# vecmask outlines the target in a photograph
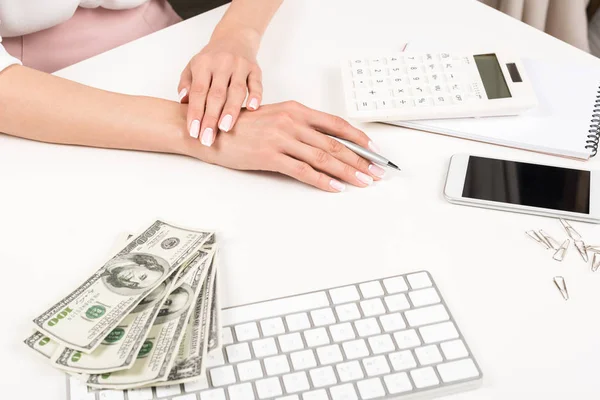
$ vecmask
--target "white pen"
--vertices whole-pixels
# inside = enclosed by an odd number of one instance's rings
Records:
[[[375,163],[385,166],[388,166],[400,170],[398,166],[387,159],[381,156],[352,142],[330,135],[326,135],[341,143],[354,152],[364,158]]]

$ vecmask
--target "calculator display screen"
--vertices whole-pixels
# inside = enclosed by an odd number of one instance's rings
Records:
[[[488,99],[495,99],[512,97],[510,91],[503,74],[496,55],[494,54],[485,54],[483,55],[474,55],[474,59],[481,77]]]
[[[579,170],[493,159],[470,156],[468,164],[462,196],[469,198],[499,202],[579,213],[590,214],[590,171]]]

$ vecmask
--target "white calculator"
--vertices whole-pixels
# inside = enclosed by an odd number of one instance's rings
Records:
[[[422,53],[405,52],[374,57],[358,57],[342,61],[342,73],[348,117],[360,121],[389,121],[515,115],[537,105],[535,93],[519,58],[507,52],[455,53]]]

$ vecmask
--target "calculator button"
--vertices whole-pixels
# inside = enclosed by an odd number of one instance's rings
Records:
[[[389,109],[393,107],[393,103],[391,99],[380,99],[382,100],[377,100],[376,105],[377,109]]]
[[[380,90],[375,88],[371,88],[369,89],[361,89],[356,91],[356,95],[358,99],[362,100],[366,100],[375,99],[381,97],[385,92],[385,90]]]
[[[374,79],[373,82],[373,87],[378,88],[385,88],[389,86],[389,84],[388,80],[383,78],[378,78],[380,79]]]
[[[451,101],[449,97],[447,96],[434,96],[433,99],[434,104],[437,105],[450,105],[451,103]]]
[[[368,70],[366,67],[356,67],[352,69],[352,73],[353,77],[357,78],[361,78],[365,77],[369,75]]]
[[[427,53],[426,55],[425,53],[424,61],[427,62],[431,62],[435,60],[436,60],[437,56],[436,55],[431,53]]]
[[[381,58],[373,58],[369,60],[369,65],[371,68],[382,67],[384,63],[384,60]]]
[[[448,53],[442,53],[439,55],[442,61],[447,60],[452,58],[452,56]]]
[[[354,80],[354,87],[355,89],[359,89],[368,88],[369,86],[369,81],[364,79],[356,79],[358,80]]]
[[[417,63],[422,61],[422,57],[420,56],[410,55],[406,55],[405,58],[406,62],[409,63]]]
[[[446,80],[450,82],[453,82],[459,80],[459,76],[455,73],[447,73],[446,76]]]
[[[457,83],[452,83],[449,87],[450,91],[454,94],[456,93],[460,93],[463,91],[461,85]]]
[[[411,86],[414,85],[420,85],[428,82],[427,78],[425,76],[421,75],[417,75],[415,76],[411,76],[409,80]]]
[[[416,105],[420,107],[424,107],[429,106],[432,104],[432,99],[429,97],[417,97],[415,100]]]
[[[435,73],[433,74],[428,75],[428,79],[431,84],[436,84],[441,83],[445,81],[445,76],[439,73]]]
[[[387,64],[390,65],[398,65],[402,64],[403,61],[403,57],[401,56],[391,56],[387,58]]]
[[[376,67],[371,69],[371,76],[376,77],[380,77],[387,76],[387,68],[380,67]]]
[[[352,60],[351,61],[351,65],[356,68],[358,68],[362,67],[366,65],[365,60],[361,59],[354,59]]]
[[[412,86],[412,92],[413,96],[421,97],[424,95],[429,93],[429,88],[426,86],[422,85],[418,85],[416,86]]]
[[[438,64],[434,63],[428,63],[427,65],[426,63],[425,70],[428,71],[426,72],[431,74],[432,73],[439,72],[440,70],[440,68]]]
[[[436,94],[440,94],[447,93],[447,86],[443,84],[432,84],[431,89],[432,93]]]
[[[456,104],[463,104],[465,101],[465,99],[463,95],[461,94],[456,94],[452,96],[452,101]]]
[[[445,71],[453,71],[457,69],[453,62],[442,62],[442,66]]]
[[[371,101],[361,101],[356,103],[357,105],[357,109],[358,111],[362,111],[375,110],[376,108],[375,102]]]
[[[416,65],[412,64],[407,66],[407,71],[409,75],[419,75],[423,73],[424,71],[424,69],[422,65]]]
[[[414,101],[411,99],[399,99],[395,100],[396,107],[401,108],[410,107],[414,106]]]
[[[391,68],[389,68],[389,75],[393,76],[402,75],[405,73],[405,69],[401,66],[391,66]]]
[[[408,80],[407,77],[393,77],[392,76],[391,81],[392,86],[397,87],[402,87],[407,85],[408,84]]]

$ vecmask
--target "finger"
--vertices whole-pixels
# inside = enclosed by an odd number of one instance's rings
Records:
[[[232,76],[227,93],[227,98],[219,120],[219,129],[226,132],[232,129],[238,117],[247,94],[246,77],[247,79],[247,71],[239,71]]]
[[[373,178],[351,166],[342,162],[327,152],[322,149],[313,147],[298,141],[291,141],[284,145],[283,151],[290,156],[306,163],[312,167],[327,174],[341,179],[353,185],[360,187],[366,187],[373,183]]]
[[[355,153],[339,142],[310,128],[306,127],[298,130],[298,139],[307,145],[324,150],[342,162],[355,168],[363,173],[371,176],[376,180],[380,180],[385,173],[384,169],[377,165],[372,163]]]
[[[190,64],[188,64],[183,71],[181,75],[180,80],[178,87],[178,99],[180,103],[186,103],[188,100],[188,94],[191,86],[192,80],[192,76]]]
[[[248,97],[247,108],[252,111],[257,110],[260,105],[262,101],[263,90],[262,81],[262,73],[260,68],[256,67],[249,73],[247,83],[249,92]]]
[[[207,146],[211,146],[214,141],[217,128],[218,119],[222,111],[226,99],[230,76],[220,74],[222,75],[214,75],[206,99],[206,104],[204,116],[201,125],[201,143]]]
[[[190,136],[197,139],[199,136],[200,128],[200,124],[203,119],[205,109],[206,99],[211,82],[211,73],[207,70],[199,70],[193,73],[193,79],[188,97],[189,104],[187,116],[187,124],[190,132]]]
[[[368,136],[362,131],[354,127],[345,120],[337,116],[314,110],[299,104],[294,104],[298,111],[304,115],[308,123],[318,130],[325,133],[348,140],[377,153],[380,152],[378,148]]]
[[[281,158],[277,161],[278,171],[299,181],[313,186],[319,189],[329,192],[340,192],[345,190],[345,185],[337,180],[333,179],[325,174],[317,171],[308,164],[288,156],[281,155]]]

